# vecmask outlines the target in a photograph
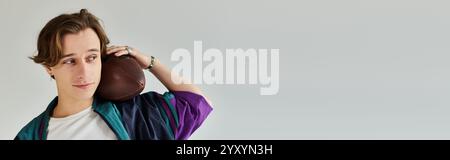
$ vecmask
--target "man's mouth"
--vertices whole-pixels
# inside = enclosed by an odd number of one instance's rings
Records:
[[[72,86],[82,89],[85,89],[89,87],[93,84],[95,83],[85,83],[83,84],[78,84]]]

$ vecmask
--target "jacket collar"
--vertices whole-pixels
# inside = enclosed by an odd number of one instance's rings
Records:
[[[99,114],[102,118],[112,130],[115,134],[119,140],[128,140],[130,139],[128,134],[122,122],[122,118],[115,104],[109,101],[98,98],[94,95],[94,100],[92,105],[94,111]],[[58,101],[58,97],[56,96],[50,103],[47,107],[47,108],[44,112],[39,128],[38,135],[38,139],[42,139],[43,140],[47,139],[48,129],[48,125],[49,121],[54,109],[56,106]]]

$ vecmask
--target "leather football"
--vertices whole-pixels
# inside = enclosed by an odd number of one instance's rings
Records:
[[[117,101],[124,101],[132,98],[140,94],[145,87],[145,76],[142,69],[138,63],[135,59],[128,55],[118,56],[110,55],[103,58],[102,63],[101,79],[98,87],[96,93],[101,97],[108,100]]]

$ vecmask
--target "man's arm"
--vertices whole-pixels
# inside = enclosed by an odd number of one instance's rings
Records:
[[[156,58],[154,60],[153,66],[150,70],[153,75],[158,78],[165,87],[170,91],[186,91],[198,94],[204,97],[208,102],[209,103],[208,99],[206,98],[198,87],[192,84],[184,83],[174,83],[177,82],[186,82],[184,81],[179,81],[183,79],[182,78],[182,77],[176,75],[172,76],[170,70],[165,66]],[[143,54],[138,50],[133,48],[129,48],[131,51],[130,55],[132,56],[137,60],[140,65],[142,69],[146,69],[150,64],[151,62],[151,58]],[[127,46],[112,46],[108,48],[107,53],[108,54],[114,53],[117,56],[125,55],[129,52],[126,50]]]
[[[198,94],[203,96],[203,95],[200,89],[196,86],[192,84],[182,83],[179,84],[174,82],[185,82],[183,81],[182,81],[182,77],[176,75],[172,76],[170,70],[165,66],[157,59],[155,58],[153,66],[150,70],[161,82],[168,90],[173,91],[187,91]],[[171,78],[176,78],[174,79]]]

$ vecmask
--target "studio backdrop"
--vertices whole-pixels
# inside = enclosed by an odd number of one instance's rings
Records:
[[[39,32],[50,19],[62,13],[74,13],[85,7],[100,19],[113,45],[128,45],[138,49],[147,55],[156,57],[175,72],[182,74],[200,87],[213,104],[213,111],[202,126],[192,135],[191,139],[450,139],[450,9],[450,2],[439,0],[218,0],[130,0],[126,1],[112,0],[0,0],[0,139],[12,139],[25,124],[42,112],[57,94],[55,81],[50,78],[42,66],[34,63],[28,57],[37,53],[36,43]],[[145,72],[147,85],[143,92],[155,91],[162,93],[167,90],[151,73]]]

